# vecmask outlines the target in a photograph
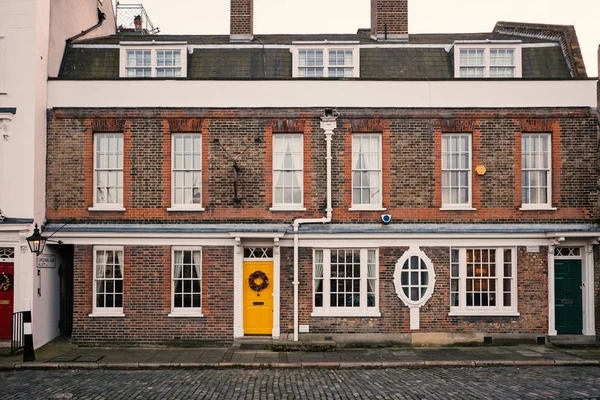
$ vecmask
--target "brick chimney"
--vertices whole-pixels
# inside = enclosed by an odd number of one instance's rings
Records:
[[[408,40],[408,0],[371,0],[371,37],[376,40]]]
[[[253,0],[230,0],[230,41],[251,41],[253,37]]]

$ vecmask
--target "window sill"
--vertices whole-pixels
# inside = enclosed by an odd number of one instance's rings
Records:
[[[121,312],[110,313],[102,312],[94,312],[90,314],[88,314],[88,317],[125,317],[125,314]]]
[[[172,312],[168,314],[168,317],[173,318],[191,318],[198,317],[200,318],[205,316],[200,312]]]
[[[449,205],[447,206],[443,206],[438,210],[445,211],[476,211],[477,209],[470,206],[453,206]]]
[[[518,209],[521,211],[554,211],[558,209],[556,207],[546,206],[540,205],[542,206],[533,206],[523,205]]]
[[[387,209],[380,206],[368,207],[360,207],[354,206],[350,208],[349,207],[348,211],[386,211]]]
[[[286,211],[306,211],[306,208],[301,206],[276,206],[269,208],[269,211],[279,212]]]
[[[171,207],[166,209],[169,212],[201,212],[205,211],[205,208],[201,207],[195,208],[191,208],[175,207]]]
[[[488,310],[490,311],[482,310],[473,310],[471,311],[452,311],[447,314],[450,316],[472,316],[487,317],[491,316],[510,317],[519,317],[521,313],[514,311],[510,311]]]
[[[343,312],[335,311],[335,310],[333,311],[313,311],[311,314],[312,317],[331,317],[350,318],[373,317],[381,317],[381,313],[378,311],[365,311]]]
[[[90,207],[89,206],[88,211],[97,212],[122,212],[126,211],[126,209],[122,207],[107,208],[105,207]]]

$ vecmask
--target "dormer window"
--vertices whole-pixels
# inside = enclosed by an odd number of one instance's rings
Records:
[[[359,51],[357,43],[350,44],[346,42],[341,43],[329,42],[320,42],[318,43],[310,43],[295,44],[292,49],[293,55],[293,77],[323,78],[332,77],[359,77]]]
[[[121,42],[121,61],[120,76],[131,78],[148,78],[152,77],[163,78],[172,78],[185,77],[187,74],[186,61],[186,43],[158,43],[154,42],[146,43],[129,42],[125,43]]]
[[[477,44],[456,44],[454,49],[455,77],[460,78],[518,78],[522,77],[521,55],[521,49],[519,44],[489,44],[479,43]]]

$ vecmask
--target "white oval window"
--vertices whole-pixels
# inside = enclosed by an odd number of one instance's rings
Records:
[[[435,282],[435,275],[432,262],[418,247],[412,247],[406,251],[396,264],[394,275],[394,281],[397,294],[408,307],[419,307],[426,303],[432,295]]]

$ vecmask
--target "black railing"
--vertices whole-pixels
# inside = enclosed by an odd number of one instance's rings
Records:
[[[23,316],[24,312],[15,312],[12,316],[12,323],[11,346],[11,353],[16,353],[19,349],[24,348],[24,329]]]

